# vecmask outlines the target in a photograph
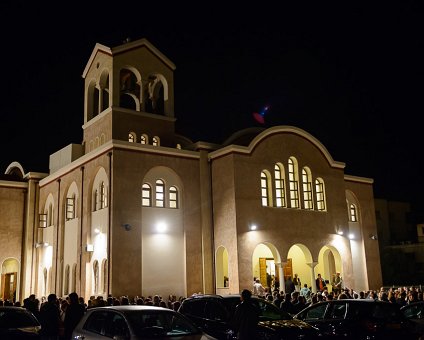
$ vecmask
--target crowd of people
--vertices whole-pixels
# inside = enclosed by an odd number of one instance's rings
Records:
[[[300,279],[296,273],[293,281],[290,276],[285,279],[285,290],[281,290],[277,287],[272,288],[263,286],[259,279],[255,277],[251,293],[268,300],[281,309],[293,315],[296,314],[309,305],[322,301],[337,299],[371,299],[385,301],[403,306],[410,303],[423,300],[423,292],[421,287],[412,286],[408,287],[388,288],[381,287],[379,290],[357,291],[347,287],[343,287],[343,281],[339,273],[336,273],[331,283],[323,279],[320,273],[315,280],[316,292],[313,292],[311,287],[305,283],[300,290]]]
[[[148,296],[136,296],[131,299],[127,296],[115,297],[110,295],[105,298],[101,295],[97,296],[91,296],[87,301],[74,292],[63,298],[52,294],[41,298],[41,301],[33,294],[23,300],[23,305],[18,301],[0,300],[0,305],[24,307],[33,313],[41,322],[43,339],[66,340],[71,339],[72,332],[88,308],[94,307],[124,305],[152,305],[172,309],[177,311],[185,297],[181,296],[178,298],[174,295],[169,295],[167,300],[158,295]],[[296,314],[309,305],[322,301],[337,299],[373,299],[395,303],[401,306],[424,299],[421,287],[414,287],[382,288],[378,290],[358,291],[342,286],[343,281],[338,273],[330,286],[319,274],[316,280],[316,292],[312,292],[312,288],[304,283],[300,289],[301,282],[297,274],[293,280],[289,279],[285,280],[285,291],[276,285],[273,289],[263,286],[258,278],[254,278],[253,289],[244,289],[242,293],[242,299],[248,300],[251,295],[256,295],[271,302],[281,309],[292,315]],[[243,324],[246,319],[251,321],[245,314],[249,314],[248,309],[240,308],[238,322]]]
[[[70,340],[74,329],[85,313],[87,309],[94,307],[125,305],[149,305],[162,307],[177,310],[184,299],[182,296],[178,298],[174,295],[169,295],[167,301],[159,295],[147,296],[136,296],[132,299],[127,296],[116,297],[109,295],[106,299],[102,296],[91,296],[87,301],[76,293],[72,292],[67,296],[63,298],[59,297],[55,294],[50,294],[46,297],[39,299],[33,294],[23,300],[23,304],[18,301],[14,302],[9,300],[0,300],[0,306],[13,306],[24,307],[33,313],[39,321],[41,325],[41,334],[43,340]]]

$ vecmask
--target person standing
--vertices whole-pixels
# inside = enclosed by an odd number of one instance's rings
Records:
[[[333,289],[334,294],[338,295],[342,290],[343,289],[342,285],[343,281],[340,275],[340,272],[337,272],[335,277],[334,278],[332,286],[332,291]]]
[[[323,292],[325,287],[326,287],[326,285],[325,281],[321,276],[321,274],[318,274],[318,276],[316,280],[316,286],[317,292]]]
[[[242,292],[240,297],[241,303],[236,306],[233,323],[234,330],[237,338],[241,340],[246,339],[253,340],[257,339],[257,325],[259,321],[259,311],[257,307],[253,304],[251,297],[252,294],[250,290],[244,289]]]
[[[295,285],[290,276],[289,276],[285,282],[285,293],[289,293],[290,294],[295,291]]]
[[[295,285],[295,290],[296,292],[300,292],[301,286],[301,281],[299,277],[298,278],[298,274],[295,274],[293,279],[294,287]]]
[[[60,315],[60,311],[56,294],[49,294],[46,302],[41,306],[39,314],[39,319],[41,326],[41,330],[40,334],[42,340],[57,340],[59,336],[59,330],[61,322]]]
[[[85,313],[85,306],[79,303],[78,295],[75,291],[69,294],[69,304],[66,309],[64,320],[65,340],[70,340],[72,336],[72,332]]]
[[[309,299],[311,294],[310,288],[309,290],[307,283],[306,285],[306,282],[302,288],[301,288],[300,292],[300,296],[304,296],[307,299]]]
[[[262,284],[261,284],[259,279],[256,279],[256,280],[253,286],[253,295],[256,295],[260,297],[264,297],[265,295],[265,289]]]

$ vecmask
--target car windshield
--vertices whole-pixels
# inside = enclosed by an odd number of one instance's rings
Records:
[[[166,311],[140,311],[127,313],[126,316],[133,330],[138,337],[159,338],[166,336],[175,336],[199,334],[201,331],[193,325],[182,315],[164,310]]]
[[[405,317],[409,319],[423,319],[424,317],[424,304],[420,303],[418,304],[412,304],[402,308],[401,310]]]
[[[276,306],[272,303],[260,298],[252,298],[251,300],[257,307],[260,312],[260,316],[259,317],[260,321],[275,320],[289,320],[294,319],[289,313],[282,311]],[[231,315],[234,315],[235,309],[237,305],[241,302],[239,298],[226,298],[225,301],[229,310],[231,311]]]
[[[16,309],[18,310],[0,310],[0,329],[16,328],[33,327],[39,326],[38,321],[29,313],[25,310]]]

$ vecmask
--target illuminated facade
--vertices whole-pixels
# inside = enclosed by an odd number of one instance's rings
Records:
[[[43,297],[52,292],[64,296],[75,290],[81,296],[101,295],[128,296],[156,294],[186,296],[196,292],[237,293],[252,286],[253,277],[258,277],[267,285],[267,274],[278,277],[282,286],[286,277],[298,274],[302,282],[313,287],[318,272],[328,281],[339,270],[346,284],[358,290],[379,288],[382,284],[380,262],[376,226],[372,180],[344,174],[344,163],[335,161],[321,143],[307,132],[292,126],[247,129],[236,133],[221,145],[193,141],[175,133],[173,63],[144,38],[112,48],[96,44],[83,73],[85,83],[83,143],[70,145],[50,155],[50,174],[25,173],[18,163],[11,164],[0,184],[0,236],[15,230],[14,244],[0,250],[2,280],[1,291],[5,298],[15,288],[17,299],[22,299],[32,293]],[[15,205],[9,202],[16,196]]]

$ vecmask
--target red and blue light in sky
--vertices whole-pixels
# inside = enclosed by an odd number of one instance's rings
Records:
[[[264,117],[266,113],[270,108],[269,104],[268,106],[267,104],[262,110],[261,112],[254,112],[253,115],[254,118],[258,123],[263,124],[265,123],[265,121]]]

